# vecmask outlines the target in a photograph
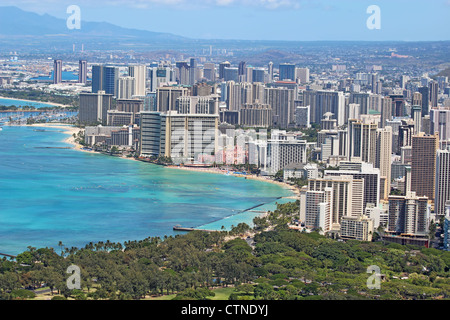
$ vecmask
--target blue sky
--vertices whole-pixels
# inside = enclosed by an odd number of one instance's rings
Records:
[[[79,5],[82,21],[105,21],[124,27],[171,33],[192,38],[212,39],[283,40],[365,40],[369,41],[380,40],[402,40],[406,41],[427,40],[450,40],[450,0],[95,0],[46,0],[2,0],[1,5],[15,5],[25,10],[40,13],[45,13],[62,18],[68,18],[66,10],[69,5]],[[365,24],[370,15],[365,11],[369,5],[376,5],[380,7],[381,26],[379,30],[369,30]]]

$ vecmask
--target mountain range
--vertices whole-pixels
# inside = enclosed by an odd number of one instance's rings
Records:
[[[32,12],[28,12],[13,6],[2,6],[0,9],[0,42],[10,41],[15,42],[29,38],[35,39],[39,39],[43,41],[47,40],[53,44],[55,40],[68,41],[74,41],[78,40],[87,41],[91,40],[94,41],[101,40],[105,42],[112,41],[139,41],[163,43],[168,42],[183,42],[190,41],[190,39],[180,36],[172,34],[125,28],[106,22],[93,22],[81,21],[81,29],[68,29],[66,20],[54,17],[47,14],[40,15]]]

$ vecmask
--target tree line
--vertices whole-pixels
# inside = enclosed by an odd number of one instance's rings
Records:
[[[66,248],[62,242],[58,243],[58,249],[30,247],[13,261],[5,258],[0,261],[0,299],[31,299],[38,288],[47,287],[55,299],[147,299],[157,296],[170,295],[175,299],[209,299],[214,296],[214,288],[234,288],[229,299],[299,300],[306,299],[448,299],[450,295],[450,252],[381,242],[340,241],[323,236],[315,232],[307,233],[289,229],[288,224],[298,213],[299,201],[278,205],[277,209],[262,217],[255,218],[253,228],[242,223],[228,231],[207,232],[195,231],[174,236],[156,237],[118,243],[108,241],[88,244],[83,248]],[[381,284],[379,289],[370,289],[367,285],[367,267],[377,265],[381,271]],[[66,271],[71,264],[80,267],[81,289],[68,290],[67,281],[70,275]]]

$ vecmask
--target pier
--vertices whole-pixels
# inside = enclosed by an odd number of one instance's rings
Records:
[[[197,231],[212,232],[220,232],[217,230],[208,230],[204,229],[192,228],[183,227],[176,225],[178,226],[174,226],[173,229],[175,231],[189,231],[187,232],[193,231]]]
[[[4,257],[14,258],[15,260],[16,256],[14,255],[7,254],[1,253],[0,252],[0,256],[6,256]]]

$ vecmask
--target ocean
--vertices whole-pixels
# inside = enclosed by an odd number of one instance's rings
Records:
[[[55,106],[50,104],[38,102],[30,101],[15,99],[10,99],[0,98],[0,106],[13,106],[20,107],[29,106],[37,108],[44,108],[44,107],[48,108],[55,107]]]
[[[292,195],[291,191],[275,184],[231,176],[172,169],[156,165],[99,154],[82,152],[74,149],[62,149],[58,147],[71,147],[63,141],[68,136],[60,129],[46,127],[44,131],[31,127],[14,127],[4,126],[0,134],[0,253],[17,254],[26,250],[28,246],[57,248],[60,241],[67,247],[83,247],[90,242],[107,241],[120,242],[143,239],[150,236],[174,235],[180,233],[172,229],[174,225],[220,230],[223,225],[227,230],[242,221],[251,225],[252,218],[261,213],[242,212],[259,204],[265,205],[254,210],[273,210],[277,203],[294,200],[277,198]]]

